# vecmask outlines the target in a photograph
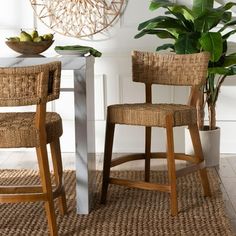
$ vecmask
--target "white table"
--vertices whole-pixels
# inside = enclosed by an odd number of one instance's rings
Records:
[[[76,189],[77,211],[80,214],[88,214],[92,207],[94,191],[96,189],[95,182],[95,129],[94,106],[94,57],[63,56],[41,57],[33,57],[31,56],[27,57],[22,56],[18,57],[0,57],[0,67],[9,67],[26,66],[46,63],[54,61],[62,61],[62,70],[74,70],[74,97],[75,119],[75,143],[76,175]],[[67,91],[70,89],[63,89]]]

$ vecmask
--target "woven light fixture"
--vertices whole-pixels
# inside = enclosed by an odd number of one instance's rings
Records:
[[[70,36],[79,38],[88,37],[93,35],[99,33],[113,24],[115,20],[119,17],[124,9],[127,0],[30,0],[32,6],[36,15],[45,25],[53,30],[58,33],[62,34],[66,36]]]

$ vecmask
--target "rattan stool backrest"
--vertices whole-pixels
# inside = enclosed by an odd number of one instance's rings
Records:
[[[49,63],[38,65],[23,67],[10,67],[0,68],[0,106],[15,106],[34,105],[47,102],[59,98],[60,88],[61,62],[57,61]]]
[[[146,83],[147,84],[155,84],[172,85],[195,86],[199,86],[204,84],[207,76],[207,66],[209,59],[210,53],[206,52],[191,54],[161,54],[153,52],[146,52],[134,51],[132,54],[132,63],[133,81]]]

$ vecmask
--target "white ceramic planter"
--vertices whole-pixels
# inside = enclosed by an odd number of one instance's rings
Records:
[[[200,138],[201,142],[206,165],[208,167],[218,166],[219,165],[220,153],[220,129],[218,126],[217,129],[214,130],[200,131]],[[186,127],[185,132],[185,153],[190,155],[194,154],[193,148],[189,132],[189,131]]]

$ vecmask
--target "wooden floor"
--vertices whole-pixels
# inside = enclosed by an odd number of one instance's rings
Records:
[[[220,168],[215,168],[218,174],[221,184],[225,205],[226,211],[231,221],[233,228],[236,234],[236,154],[234,155],[221,155],[220,164]],[[27,151],[16,152],[0,151],[0,169],[15,169],[19,168],[32,169],[38,169],[35,153]],[[62,154],[64,169],[75,169],[74,158],[74,153],[64,153]],[[126,169],[130,170],[134,169],[143,170],[143,164],[142,160],[137,162],[132,162],[113,168],[118,170],[122,169]],[[166,170],[166,160],[156,160],[152,162],[152,169],[157,170]],[[101,154],[97,156],[97,169],[102,171],[102,163],[103,157]],[[185,165],[186,162],[178,161],[177,168],[181,168],[181,166]]]

